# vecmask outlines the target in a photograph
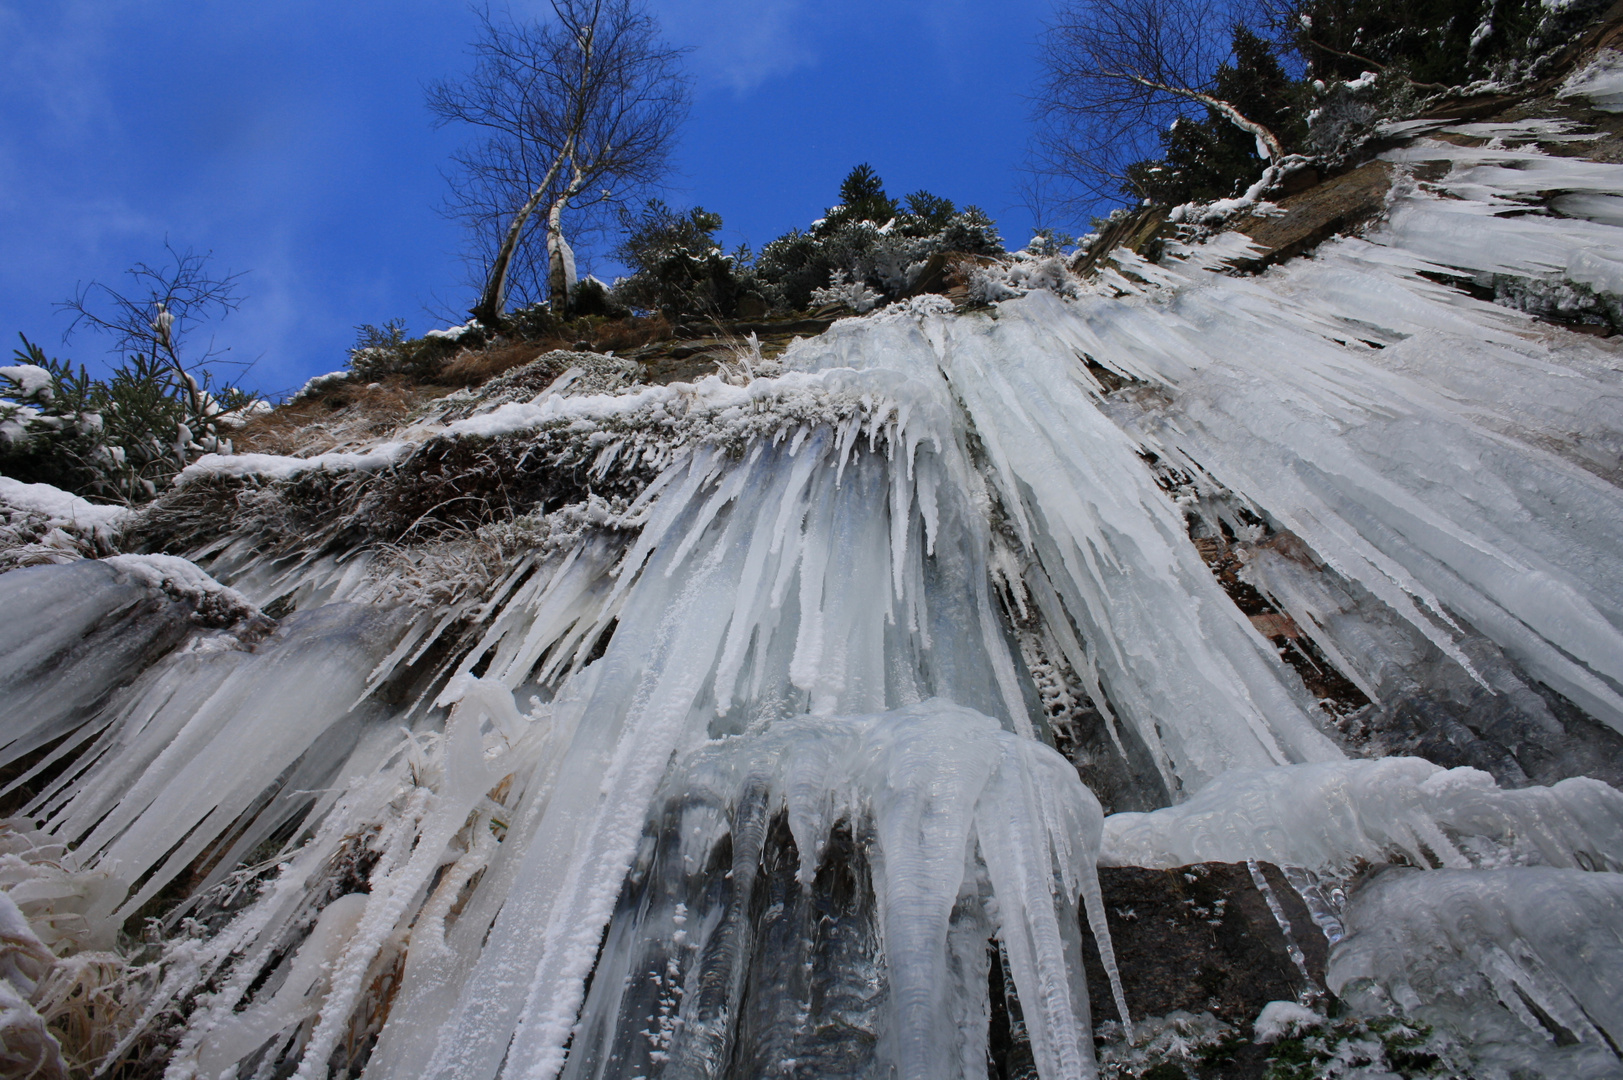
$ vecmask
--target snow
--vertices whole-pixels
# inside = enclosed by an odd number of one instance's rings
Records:
[[[1168,221],[1175,224],[1197,224],[1209,227],[1219,225],[1244,213],[1250,213],[1262,216],[1275,216],[1283,212],[1278,206],[1264,199],[1265,194],[1279,185],[1288,174],[1310,164],[1310,159],[1297,155],[1290,155],[1269,165],[1258,179],[1242,195],[1209,203],[1187,203],[1173,208],[1168,215]],[[1266,158],[1265,148],[1258,137],[1258,156]]]
[[[1588,64],[1568,77],[1556,92],[1557,97],[1565,98],[1576,97],[1586,98],[1594,108],[1608,112],[1623,112],[1623,52],[1607,49],[1598,52]]]
[[[452,341],[458,341],[463,337],[482,328],[482,324],[475,319],[464,324],[444,329],[432,330],[425,333],[425,338],[445,339]]]
[[[1283,1038],[1292,1037],[1325,1024],[1324,1017],[1293,1001],[1272,1001],[1265,1005],[1253,1024],[1254,1042],[1261,1044],[1271,1043]]]
[[[96,531],[113,529],[129,517],[130,511],[123,507],[91,503],[84,499],[47,484],[24,482],[0,475],[0,504],[46,518],[49,526]]]
[[[183,558],[158,554],[123,554],[101,560],[121,573],[140,581],[177,599],[186,599],[198,605],[208,603],[246,617],[256,613],[257,609],[237,591],[219,583],[193,563]]]
[[[312,377],[307,380],[293,396],[291,400],[298,400],[316,393],[321,393],[353,380],[354,376],[347,368]]]
[[[883,297],[870,289],[864,280],[851,280],[851,275],[845,270],[833,270],[831,274],[829,286],[813,289],[811,295],[812,304],[820,306],[836,303],[860,314],[870,312]],[[889,225],[879,231],[883,234],[889,230]]]
[[[576,260],[573,251],[561,231],[548,231],[546,242],[549,263],[556,261],[561,264],[563,285],[566,291],[570,289],[576,284],[577,278]]]
[[[388,442],[364,452],[330,452],[305,458],[257,453],[233,454],[204,454],[178,474],[173,482],[178,488],[202,480],[220,477],[252,477],[270,480],[290,480],[310,471],[339,472],[373,472],[389,468],[403,461],[415,448],[415,444],[406,442]]]
[[[21,364],[20,365],[0,366],[0,379],[8,379],[17,386],[17,395],[26,399],[36,397],[49,402],[54,390],[54,383],[50,372],[35,365]]]

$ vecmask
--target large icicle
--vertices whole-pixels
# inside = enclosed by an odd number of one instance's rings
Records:
[[[558,705],[573,736],[552,784],[536,784],[518,827],[532,840],[434,1059],[439,1075],[493,1076],[503,1058],[524,1063],[525,1075],[547,1076],[557,1071],[596,947],[669,754],[694,741],[799,711],[860,712],[940,695],[1013,721],[1025,711],[988,599],[984,533],[956,487],[935,486],[953,497],[934,505],[934,558],[928,566],[915,508],[896,527],[872,511],[899,474],[940,475],[952,459],[918,444],[908,428],[892,428],[884,454],[857,449],[846,439],[820,438],[756,445],[736,465],[706,450],[677,465],[625,563],[612,606],[619,625],[581,697]],[[908,611],[931,626],[933,649],[908,630]],[[951,454],[950,435],[926,426],[932,444]],[[929,398],[913,406],[911,424],[930,421]],[[876,382],[895,393],[908,388],[891,377]],[[831,555],[838,551],[842,573],[828,577]],[[809,471],[795,461],[802,454],[816,457]]]
[[[984,1069],[986,964],[959,962],[953,941],[984,958],[988,927],[976,881],[984,879],[996,934],[1009,952],[1041,1077],[1094,1076],[1086,988],[1080,969],[1077,900],[1094,894],[1100,810],[1064,759],[1044,746],[1006,731],[990,718],[937,698],[890,712],[854,718],[816,717],[782,720],[758,732],[705,744],[676,765],[664,792],[672,829],[657,832],[654,868],[629,902],[639,911],[639,939],[609,943],[582,1020],[569,1077],[628,1075],[648,1066],[667,1076],[721,1075],[747,971],[778,964],[768,949],[809,956],[825,929],[816,917],[798,925],[799,940],[759,934],[747,915],[773,883],[760,880],[765,832],[782,814],[804,865],[816,869],[839,830],[847,830],[871,852],[879,952],[866,958],[882,982],[891,1024],[878,1052],[897,1077],[975,1077]],[[757,986],[751,1008],[802,1016],[822,988],[795,983]],[[811,1032],[778,1032],[787,1060],[816,1052]],[[794,908],[816,875],[802,871],[778,903]],[[1099,935],[1107,970],[1115,971],[1107,930]],[[960,1018],[978,1015],[981,1031],[961,1029]]]
[[[921,380],[945,380],[965,407],[1001,503],[1029,557],[1034,593],[1057,595],[1062,605],[1053,631],[1069,641],[1077,670],[1096,670],[1108,704],[1132,722],[1144,743],[1152,748],[1172,790],[1194,790],[1225,769],[1335,758],[1340,753],[1309,721],[1272,649],[1223,595],[1189,541],[1183,521],[1129,440],[1098,409],[1075,353],[1034,321],[1002,317],[997,322],[948,318],[941,303],[923,302],[805,345],[793,354],[796,363],[814,367],[845,363],[899,370]]]

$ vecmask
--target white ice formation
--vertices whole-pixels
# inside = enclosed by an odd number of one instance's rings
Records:
[[[1193,863],[1262,861],[1317,870],[1333,870],[1361,860],[1374,863],[1400,855],[1416,864],[1465,868],[1477,863],[1516,862],[1623,874],[1623,792],[1598,780],[1576,776],[1551,785],[1501,790],[1487,773],[1470,768],[1445,769],[1419,758],[1389,757],[1226,773],[1185,803],[1148,813],[1118,813],[1106,823],[1103,857],[1110,864],[1169,868]]]
[[[1200,860],[1275,861],[1314,896],[1316,922],[1336,927],[1331,986],[1361,1008],[1397,1010],[1450,1030],[1482,1066],[1547,1076],[1616,1074],[1623,773],[1623,361],[1615,345],[1533,317],[1598,318],[1623,297],[1623,166],[1545,154],[1536,143],[1577,137],[1560,126],[1435,124],[1389,155],[1398,179],[1383,223],[1258,276],[1224,272],[1251,249],[1237,234],[1109,260],[1091,282],[1031,261],[981,284],[997,306],[964,314],[929,296],[852,320],[790,348],[776,377],[485,400],[465,394],[376,445],[305,458],[205,457],[151,510],[115,522],[131,540],[172,554],[28,566],[0,575],[0,759],[22,811],[7,827],[0,884],[58,961],[109,956],[127,1001],[101,1062],[162,1047],[171,1076],[507,1077],[979,1076],[989,1036],[988,978],[1005,972],[1042,1080],[1096,1076],[1089,1025],[1134,1005],[1088,1003],[1078,911],[1086,910],[1111,970],[1094,862],[1164,867]],[[1104,821],[1077,771],[1120,811]],[[45,506],[8,482],[0,502]]]

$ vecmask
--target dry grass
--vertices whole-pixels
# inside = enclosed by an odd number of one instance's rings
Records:
[[[479,351],[465,350],[455,356],[437,376],[437,381],[455,387],[478,386],[497,376],[529,363],[545,353],[556,350],[572,351],[584,346],[587,351],[625,353],[672,336],[672,326],[661,314],[644,318],[633,318],[595,323],[585,320],[570,324],[562,332],[543,338],[516,342],[500,341]]]
[[[633,350],[672,336],[673,328],[668,320],[660,313],[644,318],[633,318],[604,323],[596,328],[593,341],[595,351],[614,351],[618,353]]]
[[[465,350],[457,354],[440,373],[439,380],[451,386],[474,386],[482,384],[492,378],[530,362],[551,349],[567,347],[532,341],[497,344],[478,351]]]
[[[584,343],[591,351],[623,354],[672,336],[672,325],[661,315],[612,321],[580,320],[564,328],[566,332],[531,341],[501,341],[481,350],[463,350],[450,360],[431,384],[398,374],[372,384],[343,383],[323,393],[279,406],[272,412],[252,419],[232,436],[236,451],[285,455],[306,456],[337,450],[352,450],[377,441],[400,427],[417,407],[456,388],[479,386],[495,377],[526,365],[550,350],[570,350]]]
[[[300,456],[358,447],[386,435],[403,423],[413,408],[447,392],[445,387],[419,385],[403,376],[394,376],[382,382],[363,386],[344,384],[326,393],[280,406],[270,413],[254,418],[233,435],[234,448],[238,451]]]

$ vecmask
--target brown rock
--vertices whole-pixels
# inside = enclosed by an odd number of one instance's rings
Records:
[[[1313,983],[1306,981],[1290,955],[1290,944],[1245,864],[1206,863],[1169,870],[1101,866],[1099,872],[1107,919],[1129,1009],[1134,1016],[1163,1016],[1175,1010],[1210,1012],[1249,1035],[1248,1026],[1268,1001],[1294,999],[1302,991],[1322,988],[1328,950],[1324,937],[1312,921],[1303,903],[1275,866],[1260,866],[1292,929],[1291,938],[1301,950]],[[1094,1022],[1116,1019],[1109,984],[1084,918],[1084,955]]]
[[[1250,237],[1265,251],[1236,265],[1243,269],[1258,269],[1309,250],[1334,235],[1352,232],[1378,215],[1384,207],[1392,176],[1392,166],[1387,162],[1371,161],[1345,174],[1325,181],[1297,194],[1284,197],[1277,202],[1285,214],[1267,217],[1250,215],[1236,222],[1234,228]]]
[[[1169,232],[1166,220],[1170,210],[1163,206],[1148,206],[1118,218],[1106,228],[1088,249],[1075,257],[1071,264],[1072,271],[1080,275],[1085,275],[1094,270],[1106,255],[1118,248],[1124,248],[1153,260],[1159,252],[1160,242]]]

